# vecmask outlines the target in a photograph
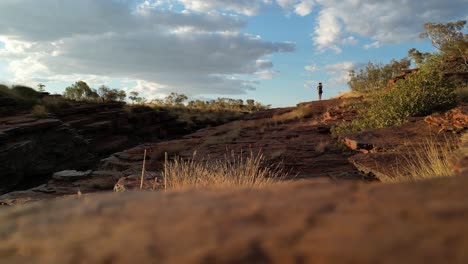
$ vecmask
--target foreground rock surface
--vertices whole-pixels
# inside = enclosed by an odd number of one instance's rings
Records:
[[[468,263],[468,192],[468,177],[461,176],[408,184],[367,184],[352,182],[332,183],[324,179],[317,179],[294,183],[285,183],[258,190],[247,189],[229,190],[188,190],[176,192],[130,192],[83,196],[0,210],[0,258],[3,263],[279,263]]]

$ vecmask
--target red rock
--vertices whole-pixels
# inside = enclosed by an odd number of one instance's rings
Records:
[[[426,117],[424,120],[431,125],[440,127],[440,130],[449,131],[453,131],[458,132],[468,128],[468,104],[465,103],[443,114],[437,113]]]
[[[68,198],[13,208],[3,208],[0,216],[0,225],[2,261],[6,263],[73,263],[77,261],[84,263],[316,263],[404,263],[425,264],[440,263],[463,264],[468,263],[468,254],[466,250],[468,243],[468,193],[468,176],[409,184],[366,184],[346,183],[336,184],[321,180],[277,185],[261,189],[209,190],[187,190],[175,192],[131,192],[94,195],[74,195]]]

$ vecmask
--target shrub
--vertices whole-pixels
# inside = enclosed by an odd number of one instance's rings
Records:
[[[22,86],[15,86],[14,88],[10,88],[5,85],[0,85],[0,97],[10,98],[11,104],[7,105],[0,105],[0,115],[7,115],[15,113],[22,110],[30,110],[38,102],[37,98],[40,94],[30,88]]]
[[[49,114],[45,106],[41,105],[37,105],[32,109],[31,113],[33,117],[40,118],[44,118],[48,117]]]
[[[10,88],[8,86],[4,85],[0,85],[0,97],[13,97],[14,95]]]
[[[48,110],[53,112],[62,109],[71,107],[68,101],[62,97],[58,96],[47,96],[42,99],[43,106],[44,105],[47,109]]]
[[[405,58],[399,61],[393,60],[388,64],[384,65],[380,64],[375,64],[371,62],[368,63],[365,68],[361,69],[357,72],[353,70],[350,71],[349,74],[350,79],[348,83],[352,91],[357,92],[364,93],[368,93],[377,91],[387,87],[389,80],[396,75],[409,68],[410,64],[410,60]]]
[[[13,88],[11,89],[13,93],[22,98],[27,99],[37,99],[40,97],[40,93],[35,90],[32,88],[24,86],[13,86]]]
[[[446,110],[455,105],[457,100],[455,93],[455,85],[451,80],[444,78],[439,69],[442,62],[440,56],[434,54],[420,69],[418,72],[409,75],[403,80],[398,81],[390,91],[377,94],[371,102],[369,108],[364,111],[362,110],[360,117],[352,122],[341,125],[334,129],[334,133],[341,134],[345,132],[356,131],[368,128],[379,128],[401,124],[409,117],[427,115],[435,111],[439,111]]]
[[[468,83],[463,83],[465,84],[461,84],[456,88],[455,92],[459,101],[462,102],[468,103]]]

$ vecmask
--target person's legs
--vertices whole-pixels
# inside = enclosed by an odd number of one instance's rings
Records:
[[[322,93],[319,93],[319,100],[323,99],[322,98]]]

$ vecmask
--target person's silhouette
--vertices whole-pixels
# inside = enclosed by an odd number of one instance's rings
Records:
[[[323,86],[321,82],[320,82],[317,87],[319,100],[323,99],[322,98],[323,90]]]

